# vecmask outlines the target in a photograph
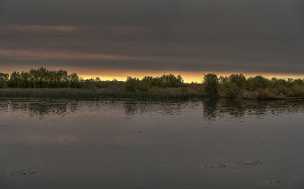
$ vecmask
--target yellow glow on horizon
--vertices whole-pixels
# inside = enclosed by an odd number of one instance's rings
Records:
[[[140,79],[146,76],[154,76],[152,77],[160,76],[165,74],[169,74],[180,75],[182,76],[185,82],[189,83],[194,82],[199,83],[203,81],[203,78],[205,74],[212,73],[216,74],[219,76],[228,76],[232,74],[242,73],[243,74],[247,77],[253,77],[259,75],[263,76],[270,79],[274,77],[282,79],[286,79],[290,78],[295,79],[304,79],[304,74],[282,73],[274,73],[252,72],[229,72],[207,71],[191,71],[193,72],[187,71],[136,71],[126,70],[122,71],[109,70],[105,71],[101,71],[98,73],[91,73],[91,74],[79,72],[79,75],[84,79],[88,79],[95,78],[99,77],[102,80],[111,80],[115,79],[119,81],[124,81],[126,80],[128,76],[133,77],[139,78]]]
[[[111,80],[115,79],[119,81],[125,81],[129,75],[131,77],[142,78],[145,76],[154,76],[152,77],[160,76],[164,74],[168,74],[181,75],[185,82],[189,83],[194,82],[201,83],[203,80],[204,74],[210,73],[214,73],[220,76],[228,76],[232,74],[241,73],[248,77],[253,77],[259,75],[263,76],[270,79],[274,77],[284,79],[292,78],[293,79],[304,79],[304,74],[286,73],[278,73],[256,72],[241,72],[237,71],[233,72],[215,71],[208,71],[204,70],[196,71],[182,71],[170,70],[166,71],[146,70],[130,70],[124,69],[126,70],[112,69],[98,69],[90,68],[67,66],[62,67],[48,66],[47,69],[52,70],[66,70],[70,73],[77,73],[81,78],[85,79],[89,79],[98,77],[102,80]],[[25,66],[8,66],[0,65],[0,72],[10,73],[14,71],[27,71],[33,67]]]

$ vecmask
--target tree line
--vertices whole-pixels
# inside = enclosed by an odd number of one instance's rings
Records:
[[[113,80],[108,82],[102,81],[98,78],[92,79],[85,79],[87,80],[82,79],[75,73],[68,74],[68,72],[64,70],[52,71],[46,69],[42,67],[38,69],[32,69],[27,72],[13,72],[10,74],[0,73],[0,88],[80,88],[105,87],[114,84],[120,84],[121,82]]]
[[[155,88],[168,89],[178,88],[185,89],[186,93],[189,91],[209,97],[244,98],[265,98],[304,97],[304,79],[278,79],[276,78],[268,79],[262,76],[246,77],[242,74],[233,74],[229,76],[218,76],[215,74],[210,74],[202,75],[202,83],[185,83],[182,77],[170,74],[157,77],[153,77],[147,76],[141,79],[132,77],[128,77],[126,81],[103,81],[98,78],[92,79],[82,79],[75,73],[69,74],[66,70],[51,71],[44,68],[40,68],[36,69],[33,69],[27,72],[14,72],[10,74],[0,73],[0,88],[112,88],[121,88],[128,92],[136,93],[137,92],[148,92]]]
[[[141,79],[136,78],[128,77],[126,82],[119,81],[115,80],[109,81],[103,81],[99,78],[89,79],[81,79],[78,74],[74,73],[68,74],[68,72],[64,70],[54,71],[47,70],[47,69],[42,67],[38,69],[32,69],[27,72],[12,72],[11,74],[1,73],[0,71],[0,88],[101,88],[113,86],[120,86],[124,85],[128,91],[147,90],[152,87],[159,87],[163,88],[172,87],[182,87],[184,84],[183,78],[180,76],[175,76],[171,74],[158,77],[152,77],[148,76]]]
[[[80,80],[78,75],[73,73],[74,74],[68,74],[67,71],[62,70],[56,71],[50,71],[45,68],[41,68],[37,69],[33,69],[28,72],[13,72],[10,74],[0,73],[0,88],[8,88],[6,87],[13,88],[56,88],[73,87],[77,87],[77,84]]]
[[[276,78],[268,79],[262,76],[258,76],[246,78],[243,74],[234,74],[225,77],[221,76],[219,77],[214,74],[207,74],[204,78],[204,83],[203,83],[206,96],[216,97],[237,98],[249,98],[247,99],[256,98],[264,99],[275,98],[298,97],[304,97],[304,79],[280,79]]]

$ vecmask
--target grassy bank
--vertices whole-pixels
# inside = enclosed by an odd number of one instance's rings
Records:
[[[92,89],[83,89],[63,88],[49,89],[51,88],[36,89],[16,88],[12,88],[0,89],[0,98],[56,98],[79,99],[91,99],[112,98],[123,99],[121,98],[138,99],[149,100],[158,99],[162,100],[171,99],[196,99],[209,98],[202,90],[190,88],[154,88],[147,91],[136,91],[132,92],[128,91],[123,88],[119,88],[113,89],[114,88]],[[304,99],[303,97],[270,96],[264,94],[264,92],[259,93],[255,92],[248,92],[247,90],[246,95],[237,99],[260,100],[301,99]],[[224,96],[220,96],[217,98],[224,98],[233,99],[230,97]]]
[[[202,97],[199,91],[188,88],[154,88],[147,91],[135,91],[131,92],[126,90],[123,88],[119,88],[87,89],[60,88],[52,89],[48,88],[38,89],[16,88],[8,88],[4,89],[0,89],[0,98],[70,98],[74,99],[89,98],[124,98],[147,99],[179,99],[200,98]]]

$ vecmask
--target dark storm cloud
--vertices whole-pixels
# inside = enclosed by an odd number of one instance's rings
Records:
[[[23,1],[17,0],[0,0],[0,42],[0,67],[7,62],[16,65],[68,65],[79,67],[104,68],[139,69],[155,70],[159,69],[176,70],[260,71],[275,72],[285,72],[304,73],[303,57],[301,52],[304,45],[303,39],[304,23],[303,11],[304,5],[300,0],[155,0],[30,0]],[[30,58],[24,54],[25,50],[31,54]],[[50,55],[41,57],[41,51]],[[109,60],[103,56],[113,57]]]

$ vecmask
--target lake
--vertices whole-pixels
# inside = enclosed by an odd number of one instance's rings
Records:
[[[128,100],[113,101],[109,100],[100,101],[46,100],[30,99],[32,100],[0,100],[0,189],[81,189],[85,188],[96,189],[193,189],[201,188],[208,189],[234,188],[239,189],[266,189],[270,188],[281,189],[300,189],[304,188],[304,131],[304,101],[242,101],[234,102],[225,100],[217,101],[173,101],[163,102],[157,101],[151,102]]]

